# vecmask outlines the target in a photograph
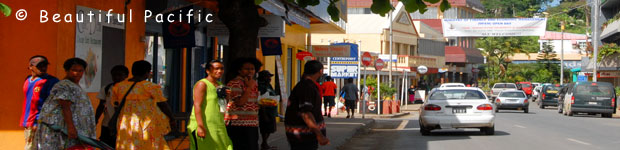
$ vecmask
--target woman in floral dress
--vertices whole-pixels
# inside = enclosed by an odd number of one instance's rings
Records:
[[[85,61],[79,58],[72,58],[65,61],[63,67],[66,72],[66,77],[62,80],[55,84],[50,93],[50,95],[43,105],[41,109],[40,117],[37,131],[35,137],[38,149],[44,150],[51,149],[49,150],[65,149],[81,143],[77,140],[77,134],[92,138],[96,138],[96,126],[93,108],[90,100],[83,89],[79,86],[79,82],[87,65]],[[41,122],[62,127],[67,130],[68,135],[62,133],[54,130],[43,124]]]
[[[160,86],[149,81],[145,81],[149,76],[151,65],[149,62],[141,60],[133,63],[132,70],[133,78],[119,83],[112,88],[111,97],[112,101],[120,103],[131,86],[136,83],[126,98],[126,101],[122,109],[118,119],[116,149],[123,150],[127,149],[136,150],[149,150],[170,149],[163,136],[170,131],[170,124],[174,124],[171,118],[171,112],[165,98],[163,96]]]

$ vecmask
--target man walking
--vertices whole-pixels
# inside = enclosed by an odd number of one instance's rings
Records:
[[[39,117],[39,113],[42,106],[46,99],[49,95],[52,88],[59,80],[55,77],[47,74],[47,68],[49,63],[46,57],[39,55],[32,56],[29,61],[29,69],[31,73],[26,79],[23,86],[24,100],[23,102],[22,113],[20,121],[20,126],[24,127],[24,136],[26,141],[25,150],[36,149],[36,143],[33,142],[34,136],[37,129],[36,126]]]
[[[323,116],[321,116],[321,95],[317,81],[319,77],[321,77],[323,73],[323,66],[319,61],[313,60],[307,62],[304,66],[304,72],[301,80],[293,89],[289,98],[289,105],[287,106],[285,120],[285,128],[287,139],[292,150],[314,150],[318,149],[318,144],[323,145],[329,144],[329,140],[326,136],[326,130]]]
[[[353,82],[353,78],[348,78],[346,83],[341,90],[341,97],[343,93],[344,95],[345,103],[347,114],[346,118],[354,118],[354,112],[356,108],[356,104],[359,99],[358,93],[359,89],[357,87]]]
[[[331,118],[331,111],[335,105],[335,95],[337,86],[333,81],[333,79],[329,76],[326,77],[326,82],[324,82],[321,86],[323,97],[323,102],[325,110],[325,112],[324,116],[326,116],[329,118]]]

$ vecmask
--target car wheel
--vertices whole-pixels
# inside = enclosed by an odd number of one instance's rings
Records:
[[[484,133],[486,135],[494,135],[494,126],[490,127],[484,127],[480,129],[482,133]]]
[[[524,113],[528,113],[529,112],[529,108],[525,108],[524,111]]]
[[[612,118],[613,114],[609,113],[604,113],[606,114],[602,114],[600,115],[604,118]]]

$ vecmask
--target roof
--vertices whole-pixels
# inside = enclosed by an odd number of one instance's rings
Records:
[[[412,19],[412,21],[419,21],[429,26],[433,29],[441,33],[442,35],[443,33],[442,24],[441,19]]]
[[[568,33],[564,32],[564,38],[562,38],[562,32],[548,31],[546,31],[544,36],[541,36],[539,40],[563,40],[561,39],[568,40],[586,40],[587,38],[588,37],[584,34],[582,34]]]
[[[514,55],[509,57],[511,61],[536,61],[538,58],[539,53],[515,53]],[[581,58],[587,55],[583,54],[577,54],[565,53],[564,56],[564,60],[573,60],[577,61],[583,59]],[[558,54],[556,54],[555,59],[557,59],[559,60],[561,56]],[[540,54],[542,54],[541,52]],[[529,58],[528,56],[529,54]]]
[[[468,48],[456,46],[446,46],[445,49],[445,57],[446,63],[451,63],[449,62],[456,63],[477,63],[481,64],[484,62],[484,58],[481,53],[480,50],[477,50],[472,48]]]

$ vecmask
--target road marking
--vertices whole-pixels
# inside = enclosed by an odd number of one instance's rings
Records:
[[[589,143],[585,142],[570,138],[567,138],[567,140],[581,144],[586,145],[592,145]]]
[[[409,120],[403,120],[400,125],[396,128],[396,130],[400,130],[404,129],[407,124],[408,124]]]
[[[517,125],[513,125],[516,127],[523,128],[527,128],[525,126]]]

